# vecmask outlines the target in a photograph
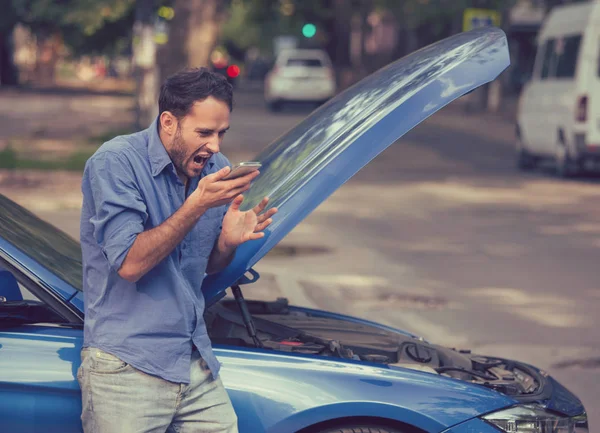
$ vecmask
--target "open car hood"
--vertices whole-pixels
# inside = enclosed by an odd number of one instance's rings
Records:
[[[248,242],[239,247],[231,264],[221,272],[205,278],[202,288],[208,306],[223,297],[227,288],[239,281],[247,271],[323,201],[371,160],[412,128],[452,101],[478,87],[495,79],[510,63],[506,36],[500,29],[486,28],[456,35],[413,53],[376,72],[340,94],[310,115],[294,128],[274,141],[253,159],[262,163],[261,173],[246,194],[242,210],[252,209],[265,196],[271,197],[269,206],[277,207],[278,211],[262,239]]]

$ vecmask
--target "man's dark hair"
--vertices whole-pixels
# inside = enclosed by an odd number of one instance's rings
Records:
[[[231,111],[233,107],[233,93],[232,86],[225,77],[216,73],[210,71],[206,68],[201,68],[185,69],[174,74],[167,78],[161,87],[159,99],[159,115],[166,111],[171,112],[176,118],[180,119],[186,116],[190,111],[194,103],[205,99],[211,96],[218,100],[225,102]]]

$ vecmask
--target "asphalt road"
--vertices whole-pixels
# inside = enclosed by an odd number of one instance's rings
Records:
[[[287,295],[292,302],[362,316],[407,329],[438,343],[526,361],[546,369],[582,398],[591,416],[591,426],[600,425],[600,318],[599,255],[600,239],[600,187],[597,175],[566,181],[555,178],[550,167],[531,173],[519,173],[514,167],[512,144],[506,130],[510,125],[489,124],[485,118],[439,113],[390,147],[327,200],[282,242],[281,246],[307,247],[286,258],[286,247],[261,261],[255,269],[272,277],[245,289],[248,298]],[[259,94],[241,94],[238,100],[223,150],[233,162],[249,159],[270,141],[300,121],[311,110],[300,106],[276,115],[266,112]],[[41,211],[42,215],[76,236],[79,218],[75,211]]]

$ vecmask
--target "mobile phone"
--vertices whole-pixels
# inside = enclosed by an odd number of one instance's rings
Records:
[[[260,162],[250,161],[242,162],[233,167],[229,174],[221,180],[229,180],[244,176],[260,168],[262,164]]]

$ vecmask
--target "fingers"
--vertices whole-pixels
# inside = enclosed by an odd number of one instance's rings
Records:
[[[266,212],[259,216],[258,215],[257,222],[260,223],[261,223],[269,219],[277,212],[277,208],[271,208]]]
[[[246,191],[251,187],[249,186],[251,185],[247,184],[240,187],[236,188],[230,190],[227,195],[232,199],[236,197],[240,194]]]
[[[258,233],[253,233],[249,235],[249,240],[255,240],[260,239],[264,237],[264,233],[262,232]]]
[[[269,201],[269,199],[268,197],[264,197],[259,204],[254,207],[253,210],[257,215],[261,213],[265,208]]]
[[[258,170],[255,170],[255,171],[235,179],[220,181],[223,182],[227,187],[234,188],[239,187],[247,184],[249,185],[252,180],[253,180],[260,174]]]
[[[254,232],[256,233],[264,231],[272,222],[272,219],[269,219],[261,223],[257,224]]]
[[[236,196],[231,204],[230,208],[235,211],[239,210],[239,208],[242,203],[244,199],[243,195],[240,194]]]
[[[258,222],[260,223],[271,217],[278,212],[278,209],[274,207],[258,216]],[[258,212],[257,207],[256,206],[253,210],[254,212]]]
[[[227,166],[218,171],[206,176],[203,180],[213,183],[215,182],[219,182],[219,185],[228,189],[238,188],[242,186],[247,184],[249,185],[251,181],[259,175],[259,171],[257,170],[250,173],[244,176],[237,178],[229,180],[221,180],[228,175],[231,169]]]
[[[217,181],[228,175],[230,173],[231,169],[228,165],[216,172],[206,176],[206,178],[210,178],[213,181]]]

